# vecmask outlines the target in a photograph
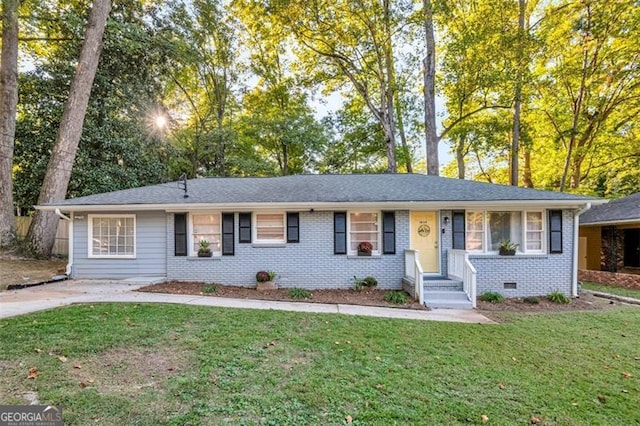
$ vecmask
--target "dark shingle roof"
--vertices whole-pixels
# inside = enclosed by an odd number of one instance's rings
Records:
[[[189,198],[183,198],[183,191],[179,189],[176,182],[104,193],[52,203],[46,206],[55,206],[153,204],[176,205],[191,204],[295,203],[372,202],[453,201],[521,201],[525,200],[544,201],[588,201],[592,198],[557,192],[545,191],[418,174],[353,174],[349,175],[301,175],[266,178],[202,178],[188,181]]]
[[[606,204],[594,207],[589,210],[580,216],[580,224],[587,224],[636,220],[640,221],[640,191],[627,197],[611,201]]]

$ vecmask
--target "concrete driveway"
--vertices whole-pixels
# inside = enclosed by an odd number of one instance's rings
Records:
[[[226,298],[207,296],[181,295],[135,292],[139,288],[161,280],[150,278],[137,278],[126,280],[109,281],[103,280],[70,280],[17,290],[0,292],[0,318],[7,318],[77,303],[122,302],[147,303],[167,303],[249,309],[276,310],[322,313],[337,313],[352,315],[419,320],[490,324],[495,323],[474,310],[437,309],[429,311],[406,309],[336,304],[327,304]]]

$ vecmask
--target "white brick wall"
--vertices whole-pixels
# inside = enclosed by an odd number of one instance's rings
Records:
[[[573,210],[564,210],[563,215],[563,252],[559,254],[503,256],[470,255],[470,259],[477,271],[477,295],[490,291],[494,291],[500,293],[506,297],[521,297],[546,295],[557,290],[569,296],[571,295],[572,281],[573,247]],[[516,290],[504,289],[504,282],[515,282],[517,286]]]
[[[214,282],[227,285],[255,286],[255,273],[260,270],[274,270],[277,274],[277,282],[280,287],[302,287],[310,289],[327,288],[353,288],[351,280],[354,275],[358,277],[373,276],[378,280],[378,288],[387,289],[400,289],[404,270],[404,251],[409,245],[409,213],[405,211],[396,212],[396,254],[367,257],[334,255],[333,228],[333,212],[317,212],[300,212],[300,242],[287,244],[280,247],[262,247],[238,243],[238,214],[235,215],[235,255],[210,258],[174,257],[173,214],[167,214],[167,278],[184,281],[192,280],[197,281]]]

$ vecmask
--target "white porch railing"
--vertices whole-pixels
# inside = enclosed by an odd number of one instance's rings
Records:
[[[405,250],[405,277],[414,282],[414,296],[422,306],[424,303],[424,293],[423,270],[419,260],[418,251],[416,250]]]
[[[476,278],[477,272],[476,270],[470,261],[467,252],[463,250],[448,250],[448,276],[462,280],[463,284],[463,289],[472,303],[473,308],[476,308]]]

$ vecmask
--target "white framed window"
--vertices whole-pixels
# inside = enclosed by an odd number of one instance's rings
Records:
[[[521,253],[543,253],[545,237],[544,215],[542,211],[466,211],[466,249],[471,252],[497,253],[501,244],[505,239],[518,246],[517,251]]]
[[[221,217],[220,213],[214,212],[190,213],[189,230],[189,256],[196,256],[200,247],[200,243],[203,239],[209,242],[209,248],[213,255],[221,255]]]
[[[254,230],[253,234],[254,236],[253,242],[257,244],[281,244],[286,243],[286,215],[282,212],[278,212],[276,213],[254,213],[254,218],[253,222]]]
[[[522,212],[518,211],[491,211],[486,213],[487,235],[487,250],[493,252],[498,252],[502,242],[508,240],[512,243],[518,245],[518,251],[522,251]]]
[[[526,242],[525,247],[527,252],[543,252],[544,248],[544,232],[545,230],[543,217],[544,216],[542,211],[529,211],[525,213],[526,217],[526,231],[525,238]]]
[[[348,234],[348,254],[356,254],[359,244],[363,242],[370,242],[373,248],[372,254],[380,254],[380,216],[379,212],[349,212],[347,224]]]
[[[484,212],[466,212],[466,242],[465,246],[468,251],[484,251]]]
[[[134,259],[136,256],[136,216],[132,214],[88,214],[88,258],[111,258]]]

